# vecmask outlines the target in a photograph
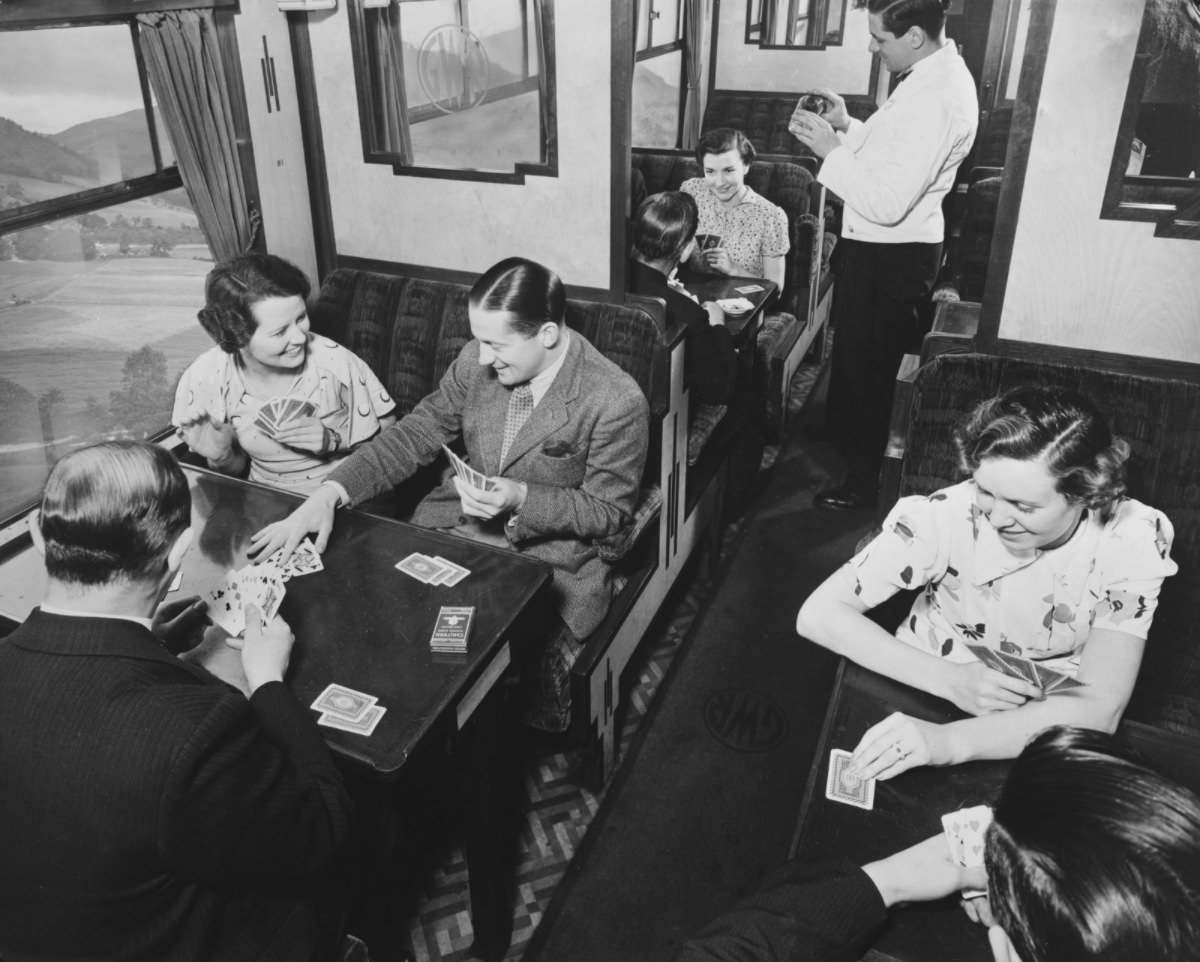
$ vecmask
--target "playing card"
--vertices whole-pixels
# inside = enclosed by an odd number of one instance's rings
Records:
[[[483,491],[490,491],[495,489],[495,484],[483,474],[472,468],[443,443],[443,449],[458,477],[473,487]]]
[[[1009,668],[1001,661],[993,649],[984,645],[968,645],[968,650],[989,668],[1000,672],[1004,674],[1011,675]]]
[[[449,586],[454,586],[470,574],[470,570],[465,568],[439,556],[434,556],[434,560],[440,563],[450,569],[445,575],[440,576],[436,583]]]
[[[1034,663],[1030,660],[1003,652],[995,652],[996,657],[1010,669],[1007,673],[1035,685],[1041,687],[1040,680]]]
[[[310,540],[306,537],[296,548],[287,562],[280,564],[279,559],[283,550],[275,552],[267,562],[274,565],[280,570],[282,578],[285,582],[295,576],[301,576],[324,570],[324,566],[319,554]]]
[[[413,553],[395,565],[396,568],[424,583],[433,583],[434,579],[447,571],[446,566],[425,555],[418,553]]]
[[[262,624],[267,624],[276,614],[286,592],[281,571],[274,564],[247,565],[237,573],[241,576],[243,610],[248,605],[255,605],[260,611]]]
[[[243,607],[243,592],[240,571],[230,570],[225,575],[221,582],[207,593],[205,597],[209,616],[212,621],[232,636],[240,635],[244,631],[245,625]]]
[[[875,779],[862,779],[849,771],[853,753],[833,748],[830,757],[826,789],[826,798],[867,810],[872,810],[875,790]]]
[[[734,288],[735,292],[742,295],[758,292],[765,290],[763,286],[756,284],[750,284]]]
[[[430,642],[431,649],[435,651],[449,651],[458,652],[465,651],[467,647],[467,640],[475,609],[471,607],[441,607]]]
[[[369,708],[377,703],[378,698],[335,683],[330,683],[310,707],[324,714],[335,717],[339,717],[352,722],[358,722],[363,718]]]
[[[352,720],[335,714],[325,713],[318,717],[316,724],[367,736],[371,735],[380,720],[387,710],[383,707],[376,704],[368,707],[359,720]]]
[[[1084,685],[1074,677],[1034,662],[1034,668],[1038,675],[1041,686],[1047,694],[1068,690]]]
[[[942,815],[942,822],[952,858],[962,867],[972,867],[984,864],[985,833],[993,817],[992,809],[985,804]],[[961,892],[963,898],[972,898],[985,895],[987,890],[976,890],[972,889]]]
[[[171,583],[168,589],[169,592],[173,592],[179,590],[182,582],[183,575],[182,571],[178,571]]]

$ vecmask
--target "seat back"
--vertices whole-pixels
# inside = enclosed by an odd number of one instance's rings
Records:
[[[1126,717],[1200,737],[1200,417],[1200,384],[1162,378],[976,354],[938,355],[916,374],[899,495],[926,494],[960,480],[951,438],[952,427],[979,401],[1021,384],[1059,385],[1078,391],[1099,406],[1117,436],[1125,438],[1132,448],[1127,471],[1130,496],[1163,511],[1175,527],[1172,555],[1180,570],[1164,584],[1151,629],[1139,680]]]

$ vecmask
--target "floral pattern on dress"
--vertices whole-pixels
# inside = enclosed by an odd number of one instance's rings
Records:
[[[1023,558],[1010,553],[976,505],[974,482],[968,481],[927,496],[899,500],[885,521],[880,534],[848,563],[855,576],[855,594],[871,608],[903,588],[925,587],[895,634],[900,640],[956,661],[974,660],[965,644],[981,644],[1016,655],[1034,656],[1059,670],[1073,672],[1091,630],[1115,630],[1144,639],[1150,627],[1162,581],[1178,569],[1169,554],[1174,528],[1161,512],[1128,498],[1117,502],[1107,523],[1088,511],[1075,534],[1064,546]]]

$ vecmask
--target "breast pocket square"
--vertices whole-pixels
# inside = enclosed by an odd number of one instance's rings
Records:
[[[576,454],[576,449],[567,442],[561,441],[555,441],[549,443],[543,447],[542,454],[549,457],[558,458],[567,458]]]

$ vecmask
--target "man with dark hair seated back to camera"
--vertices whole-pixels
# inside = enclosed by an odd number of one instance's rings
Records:
[[[492,266],[471,287],[468,304],[471,338],[446,371],[437,388],[404,417],[349,455],[314,493],[287,518],[256,532],[251,543],[255,557],[265,558],[281,548],[286,559],[305,535],[313,531],[318,552],[326,547],[337,507],[357,504],[386,492],[441,455],[443,446],[462,439],[470,467],[486,478],[486,490],[450,473],[418,506],[411,521],[532,556],[553,566],[553,580],[541,624],[526,631],[541,649],[517,652],[524,661],[539,660],[525,721],[548,731],[565,731],[569,717],[568,673],[587,638],[606,616],[614,589],[613,573],[599,554],[598,541],[623,531],[632,521],[648,446],[650,408],[639,385],[577,332],[566,328],[566,290],[557,274],[537,262],[513,256]]]
[[[988,888],[988,897],[965,902],[967,914],[988,926],[988,936],[995,962],[1173,962],[1194,957],[1200,940],[1200,797],[1147,765],[1111,734],[1060,725],[1038,735],[1014,762],[998,798],[985,839],[985,866],[966,869],[953,860],[944,834],[860,869],[846,859],[817,864],[790,863],[768,880],[761,889],[685,945],[673,962],[833,962],[859,959],[879,933],[893,904],[940,899],[967,888]]]
[[[190,544],[189,485],[171,453],[141,442],[108,442],[71,452],[53,468],[31,529],[35,545],[45,557],[48,585],[44,603],[0,645],[0,958],[24,959],[193,960],[198,962],[331,959],[337,947],[339,912],[317,905],[316,892],[347,839],[353,809],[337,769],[309,713],[282,684],[293,644],[292,632],[280,618],[262,626],[257,611],[248,610],[245,638],[236,640],[250,697],[170,651],[205,615],[202,601],[159,606]]]

